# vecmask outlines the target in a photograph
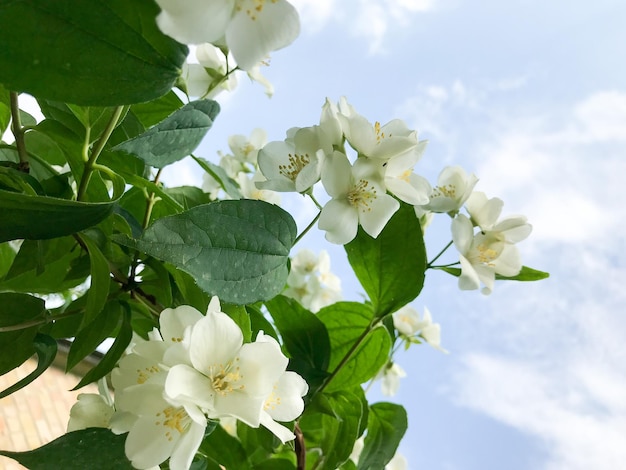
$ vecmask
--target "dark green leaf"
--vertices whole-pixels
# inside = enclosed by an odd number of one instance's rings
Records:
[[[221,307],[222,311],[228,315],[232,319],[233,319],[242,331],[244,340],[244,342],[251,342],[252,337],[250,318],[246,310],[245,306],[241,305],[235,305],[222,302]]]
[[[183,103],[173,90],[153,101],[131,105],[130,112],[137,118],[144,128],[149,128],[159,123],[184,105]]]
[[[549,277],[549,273],[537,270],[524,266],[523,265],[519,274],[515,276],[509,277],[502,276],[498,274],[495,275],[496,280],[528,281],[536,281],[545,279]],[[461,268],[443,267],[435,267],[435,268],[446,272],[454,276],[459,277],[461,274]]]
[[[206,437],[200,446],[199,451],[208,458],[212,462],[230,470],[249,470],[249,466],[246,453],[243,447],[237,438],[233,437],[229,434],[219,425],[218,425],[213,432]]]
[[[219,112],[219,106],[216,101],[202,100],[189,103],[155,126],[140,135],[113,148],[114,151],[122,151],[137,156],[153,167],[162,168],[187,156],[198,146],[212,125],[215,118]]]
[[[108,262],[94,241],[89,236],[80,236],[81,239],[85,245],[89,254],[90,264],[91,282],[89,290],[87,294],[87,302],[85,314],[83,321],[83,326],[88,325],[102,310],[108,297],[110,282],[110,272]]]
[[[6,275],[10,268],[17,254],[13,247],[9,243],[5,242],[6,243],[0,243],[0,279]]]
[[[102,428],[89,428],[68,433],[37,449],[26,452],[18,452],[0,451],[0,455],[9,457],[19,462],[30,470],[56,470],[60,469],[69,470],[133,470],[132,466],[125,455],[124,449],[126,434],[118,435],[113,434],[110,430]]]
[[[9,395],[25,387],[31,383],[48,369],[54,360],[57,352],[57,344],[55,340],[49,336],[43,334],[37,333],[32,346],[38,358],[38,363],[36,369],[16,383],[0,393],[0,399],[4,398]]]
[[[335,469],[348,460],[355,442],[359,436],[360,422],[363,416],[363,406],[359,397],[347,390],[342,390],[331,394],[327,393],[317,395],[311,405],[305,411],[300,420],[300,426],[306,439],[307,448],[321,448],[322,454],[312,467],[313,470]]]
[[[289,368],[304,377],[310,387],[314,389],[319,386],[325,377],[331,353],[329,335],[324,324],[316,315],[305,309],[295,300],[282,296],[278,296],[270,301],[265,303],[283,339],[284,345],[291,358]]]
[[[112,301],[107,303],[99,315],[77,334],[71,345],[67,358],[66,371],[70,371],[74,367],[84,358],[95,351],[97,346],[101,344],[105,339],[112,336],[122,316],[122,308],[118,301]]]
[[[364,447],[359,459],[358,466],[358,470],[378,470],[383,468],[392,459],[407,428],[408,424],[406,411],[402,406],[390,403],[378,403],[371,406],[369,411],[367,433],[364,442]]]
[[[38,320],[44,320],[47,314],[43,299],[20,293],[0,293],[0,328],[9,330],[0,333],[0,376],[17,367],[35,353],[33,343],[38,329]],[[12,330],[10,328],[25,324],[25,328]]]
[[[296,235],[296,226],[290,215],[278,207],[261,201],[252,200],[222,201],[195,207],[183,213],[157,220],[147,229],[138,241],[121,236],[112,237],[116,242],[135,248],[146,254],[170,263],[194,277],[198,285],[208,293],[218,296],[222,301],[241,305],[272,298],[283,289],[286,281],[288,256]]]
[[[278,335],[275,330],[274,327],[267,319],[258,307],[250,305],[246,305],[246,309],[249,314],[252,332],[252,337],[256,338],[258,332],[263,331],[267,335],[271,336],[278,341],[279,339]]]
[[[416,298],[423,287],[426,264],[426,253],[421,228],[412,206],[401,202],[401,206],[376,239],[369,236],[360,227],[356,238],[345,246],[349,261],[356,275],[372,302],[376,316],[382,316],[392,313]]]
[[[156,3],[124,0],[25,0],[0,2],[0,81],[9,89],[24,91],[41,98],[84,105],[111,106],[149,101],[168,92],[179,77],[181,65],[187,54],[187,48],[161,33],[154,20],[159,11]]]
[[[326,391],[340,390],[350,386],[361,384],[375,376],[388,360],[391,346],[391,339],[386,329],[381,326],[371,329],[372,313],[369,306],[353,302],[340,302],[319,310],[317,316],[325,325],[328,331],[332,351],[328,371],[335,374],[326,387]],[[340,366],[340,370],[334,371]]]
[[[255,464],[263,461],[269,458],[273,452],[275,440],[274,436],[270,431],[263,427],[253,428],[238,420],[236,429],[237,435],[246,453],[247,457],[251,464]]]
[[[40,196],[32,196],[0,190],[0,218],[3,222],[0,226],[0,242],[16,239],[49,239],[71,234],[97,224],[106,218],[112,211],[113,203],[87,203]]]
[[[124,312],[121,328],[111,347],[97,365],[85,374],[85,375],[80,381],[72,390],[76,390],[103,377],[107,374],[114,368],[118,361],[125,351],[132,338],[132,330],[130,320],[130,311]]]
[[[11,119],[10,100],[9,92],[0,82],[0,138],[4,133],[8,127]]]

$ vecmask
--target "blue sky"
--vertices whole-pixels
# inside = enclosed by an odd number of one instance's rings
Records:
[[[288,127],[315,125],[326,95],[335,100],[344,95],[371,122],[402,118],[430,143],[416,170],[433,182],[443,165],[458,163],[481,178],[476,189],[505,200],[504,214],[525,214],[534,227],[533,235],[519,245],[525,265],[551,272],[550,280],[531,284],[497,284],[492,296],[457,290],[455,278],[429,271],[424,292],[413,304],[420,312],[426,304],[442,327],[442,345],[451,352],[447,356],[426,346],[417,346],[396,358],[408,374],[394,400],[407,406],[411,426],[401,447],[412,469],[616,469],[626,461],[626,349],[624,345],[626,294],[622,280],[626,277],[624,204],[626,200],[621,179],[626,172],[626,4],[618,1],[572,2],[523,0],[470,2],[466,0],[301,0],[292,2],[301,10],[302,35],[291,47],[275,53],[265,73],[277,88],[271,101],[264,96],[261,87],[241,77],[237,92],[219,98],[224,108],[199,153],[216,161],[216,150],[227,151],[227,136],[263,126],[272,141],[282,139]],[[302,245],[331,251],[334,271],[342,276],[345,297],[357,299],[362,291],[347,266],[343,250],[326,243],[318,230],[304,238]],[[427,244],[432,255],[449,240],[449,221],[441,216],[428,231]],[[167,171],[166,181],[199,183],[197,169],[187,163]],[[298,222],[302,228],[314,213],[297,199],[285,201],[289,209],[298,211]],[[370,398],[383,399],[375,385]]]

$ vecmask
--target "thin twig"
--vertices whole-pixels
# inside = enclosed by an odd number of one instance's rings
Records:
[[[20,161],[17,169],[25,173],[29,173],[30,167],[28,159],[28,151],[27,153],[24,137],[25,131],[21,124],[18,96],[18,92],[10,92],[10,101],[12,125],[12,132],[14,136],[18,155]]]

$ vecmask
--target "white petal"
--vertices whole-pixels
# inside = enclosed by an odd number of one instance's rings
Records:
[[[353,240],[356,236],[358,228],[358,211],[345,200],[337,200],[333,199],[323,207],[318,224],[319,229],[327,231],[326,238],[329,242],[343,245]]]
[[[182,341],[186,328],[193,325],[204,316],[199,311],[192,307],[187,305],[183,305],[173,309],[169,308],[162,311],[159,319],[161,335],[165,341],[173,342],[177,343]]]
[[[294,420],[301,415],[304,409],[304,403],[302,397],[308,393],[308,385],[304,379],[297,373],[290,371],[286,371],[275,385],[269,397],[265,400],[264,409],[274,420],[287,422]]]
[[[298,13],[293,6],[286,1],[282,0],[267,1],[260,3],[249,0],[243,0],[238,10],[235,14],[226,30],[226,41],[239,67],[247,71],[261,61],[271,52],[282,48],[292,43],[299,34],[300,29]],[[255,8],[257,3],[261,8]]]
[[[170,470],[188,470],[190,467],[194,457],[204,437],[204,433],[206,428],[206,420],[204,424],[200,424],[193,421],[192,422],[188,430],[181,436],[173,450],[169,462],[169,466]]]
[[[334,198],[347,194],[351,187],[352,183],[352,168],[346,155],[336,150],[330,157],[326,158],[322,170],[322,183],[327,193]]]
[[[451,225],[452,237],[455,246],[462,255],[466,255],[470,250],[474,236],[473,226],[470,220],[464,214],[458,214],[452,221]]]
[[[480,280],[476,271],[471,263],[462,255],[460,255],[460,261],[462,272],[459,278],[458,283],[460,290],[474,290],[480,288]]]
[[[291,440],[294,440],[296,436],[293,432],[286,427],[280,424],[273,420],[271,416],[265,412],[261,413],[260,423],[280,439],[283,444]]]
[[[162,10],[156,19],[158,25],[162,32],[185,44],[212,43],[223,36],[230,21],[234,10],[235,0],[224,0],[207,2],[206,0],[186,0],[182,2],[178,0],[156,0]]]
[[[159,464],[166,460],[171,454],[177,439],[169,440],[165,433],[172,429],[164,426],[155,425],[156,420],[156,416],[143,416],[136,421],[129,433],[126,439],[125,446],[125,453],[135,468],[146,469]],[[177,431],[172,431],[176,433],[176,439],[180,435]]]
[[[371,210],[362,211],[358,211],[359,221],[366,233],[375,238],[378,236],[395,212],[399,209],[400,205],[398,201],[392,197],[386,194],[381,194],[370,204]]]
[[[182,403],[190,403],[204,409],[213,409],[215,393],[211,380],[207,377],[196,370],[184,364],[173,366],[168,373],[165,385],[165,394],[170,399]]]
[[[210,375],[209,372],[214,365],[219,364],[227,364],[234,358],[241,347],[243,343],[243,336],[240,328],[229,316],[222,312],[208,312],[207,315],[200,320],[192,327],[189,352],[192,364],[198,370],[206,375]]]

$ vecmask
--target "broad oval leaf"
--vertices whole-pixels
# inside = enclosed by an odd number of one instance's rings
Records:
[[[316,316],[325,324],[328,331],[332,351],[328,370],[332,375],[325,388],[326,391],[340,390],[352,386],[359,385],[374,377],[387,361],[391,347],[391,340],[386,328],[381,326],[371,329],[372,319],[371,307],[355,302],[339,302],[320,310]]]
[[[404,408],[400,405],[389,403],[376,403],[370,407],[368,417],[368,428],[367,434],[364,440],[364,447],[359,459],[358,466],[358,470],[377,470],[383,468],[392,459],[405,432],[408,426],[407,414]]]
[[[0,242],[17,239],[24,239],[39,240],[55,238],[72,234],[97,224],[106,218],[112,211],[114,203],[87,203],[42,196],[33,196],[0,190],[0,233]]]
[[[132,465],[125,455],[124,449],[126,434],[118,435],[112,433],[109,429],[101,428],[89,428],[68,433],[41,447],[27,452],[12,452],[0,450],[0,455],[12,458],[31,470],[82,470],[86,469],[95,470],[133,470]]]
[[[137,156],[153,167],[162,168],[187,156],[196,149],[210,128],[220,109],[217,102],[209,100],[200,100],[189,103],[166,118],[161,122],[140,135],[133,138],[114,147],[113,150],[125,152]]]
[[[160,10],[153,1],[123,0],[24,0],[0,2],[0,80],[8,89],[27,92],[37,97],[83,105],[112,106],[150,101],[166,93],[175,84],[188,51],[187,47],[162,34],[156,25],[155,18]]]
[[[145,231],[140,239],[133,240],[123,236],[114,236],[114,241],[135,248],[146,254],[170,263],[191,275],[205,292],[217,296],[225,302],[242,305],[272,298],[282,291],[286,282],[288,256],[296,236],[296,226],[291,216],[279,207],[262,201],[253,200],[221,201],[198,206],[179,214],[159,219]]]
[[[289,366],[290,370],[296,371],[305,378],[311,390],[317,388],[327,375],[326,371],[328,366],[331,351],[329,335],[323,322],[315,315],[307,310],[294,300],[283,296],[278,296],[265,304],[273,319],[277,328],[283,339],[285,347],[291,358]]]
[[[412,206],[401,202],[401,206],[375,240],[360,228],[356,238],[345,246],[349,261],[357,277],[371,300],[376,316],[381,317],[394,312],[416,298],[422,290],[427,261],[422,231]]]

